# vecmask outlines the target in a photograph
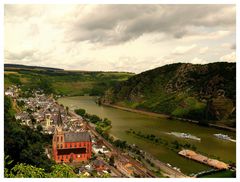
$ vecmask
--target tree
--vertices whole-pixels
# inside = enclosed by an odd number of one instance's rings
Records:
[[[31,114],[30,116],[32,124],[33,125],[37,124],[36,123],[36,120]],[[32,116],[32,117],[31,118],[31,116]]]
[[[48,79],[43,78],[42,77],[38,83],[38,88],[39,88],[45,91],[45,93],[50,94],[50,93],[54,93],[54,91],[53,87],[51,83]]]
[[[90,117],[89,118],[92,123],[96,123],[100,121],[101,121],[101,117],[100,119],[97,115],[90,115]]]
[[[42,125],[38,125],[37,127],[37,131],[40,132],[44,131],[43,130],[43,129]]]
[[[70,107],[66,106],[67,115],[69,115],[69,108]]]
[[[75,175],[73,168],[65,164],[57,164],[59,165],[55,165],[52,167],[52,171],[49,175],[49,177],[60,178],[64,178],[79,177],[76,173]]]
[[[104,117],[103,123],[107,126],[111,125],[111,121],[109,119],[105,118]]]
[[[65,164],[61,164],[55,165],[52,167],[52,171],[48,173],[42,168],[39,168],[28,164],[22,163],[18,164],[17,164],[10,170],[9,171],[5,169],[4,173],[5,177],[10,178],[70,178],[83,177],[85,176],[78,175],[74,172],[73,168]]]
[[[44,170],[49,171],[54,162],[52,161],[46,156],[44,148],[46,145],[51,143],[52,136],[47,134],[40,133],[39,131],[36,131],[31,128],[27,126],[21,125],[19,121],[16,121],[10,98],[6,97],[4,104],[4,142],[4,154],[5,156],[9,155],[9,158],[14,161],[9,165],[4,166],[9,170],[13,168],[17,163],[25,163],[41,168],[46,169]]]
[[[111,156],[109,160],[109,165],[114,166],[114,161],[115,163],[114,159],[114,156]]]
[[[42,178],[47,177],[47,175],[44,171],[44,169],[35,167],[36,166],[29,165],[22,163],[16,165],[8,172],[10,173],[5,174],[5,177],[12,178]]]
[[[173,144],[175,149],[179,149],[180,147],[180,145],[177,140],[173,141],[172,144]]]
[[[74,112],[79,115],[83,117],[84,116],[85,116],[86,111],[85,110],[85,109],[78,108],[80,109],[75,109]]]

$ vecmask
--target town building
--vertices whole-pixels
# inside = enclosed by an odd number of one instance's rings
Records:
[[[72,162],[76,162],[87,161],[90,157],[91,159],[92,148],[91,137],[89,133],[87,132],[79,132],[77,133],[69,131],[67,132],[63,130],[63,124],[60,109],[59,111],[58,118],[53,137],[52,144],[53,154],[53,158],[57,163],[66,162],[64,163]]]

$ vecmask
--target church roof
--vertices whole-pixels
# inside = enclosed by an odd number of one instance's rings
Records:
[[[87,141],[91,141],[91,138],[89,133],[87,132],[80,132],[78,133],[66,133],[64,134],[64,138],[65,142],[80,142]]]

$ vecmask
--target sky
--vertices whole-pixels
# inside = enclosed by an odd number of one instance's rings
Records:
[[[180,62],[198,64],[205,64],[215,62],[236,62],[236,5],[167,5],[159,5],[155,4],[147,5],[99,5],[95,4],[83,5],[68,5],[64,4],[54,5],[23,5],[10,4],[4,6],[4,62],[8,63],[62,68],[68,70],[109,71],[124,71],[138,73],[168,64]]]

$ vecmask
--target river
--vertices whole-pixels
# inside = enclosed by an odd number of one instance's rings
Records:
[[[79,96],[77,97],[65,97],[58,99],[59,103],[69,107],[71,111],[79,107],[85,109],[87,113],[97,115],[102,118],[109,118],[112,122],[112,127],[109,133],[122,140],[126,140],[129,144],[135,144],[144,150],[150,153],[156,157],[161,161],[169,163],[173,166],[179,167],[183,173],[188,174],[195,173],[204,170],[211,169],[207,166],[182,157],[162,145],[158,145],[125,133],[127,132],[125,131],[131,128],[136,131],[140,131],[145,134],[153,134],[156,136],[166,139],[169,143],[175,140],[177,140],[182,143],[186,143],[187,142],[196,146],[198,151],[219,157],[224,162],[236,162],[236,143],[219,139],[213,136],[213,134],[218,133],[226,134],[235,139],[237,135],[233,132],[220,130],[214,128],[204,127],[190,123],[181,121],[164,119],[126,111],[104,106],[98,106],[95,102],[95,98],[90,96]],[[167,134],[167,132],[180,132],[189,133],[202,139],[198,141],[190,139],[182,139],[172,135]]]

